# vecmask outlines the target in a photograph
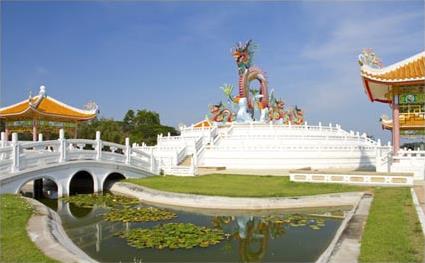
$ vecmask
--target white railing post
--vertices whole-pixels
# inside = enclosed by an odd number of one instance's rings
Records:
[[[101,135],[100,131],[96,131],[96,135],[95,139],[96,143],[95,148],[96,156],[96,160],[101,160],[102,156],[102,148],[103,148],[101,139]]]
[[[63,129],[60,129],[59,132],[59,162],[65,162],[66,160],[66,145],[65,134]]]
[[[192,167],[192,173],[195,174],[195,168],[196,170],[198,160],[197,151],[195,151],[192,158],[191,169]]]
[[[153,148],[150,148],[150,171],[153,172],[154,172],[154,161],[155,161],[153,152]]]
[[[376,158],[375,156],[376,160],[376,171],[378,172],[382,170],[383,161],[382,158],[383,160],[382,153],[382,149],[379,147],[374,148],[376,149]]]
[[[130,140],[127,136],[125,139],[125,162],[126,164],[130,164],[131,158],[131,151]]]
[[[18,142],[18,134],[16,133],[12,133],[12,140],[11,144],[12,148],[12,163],[11,172],[14,173],[19,171],[20,167],[19,163],[20,159],[20,148]]]
[[[7,140],[5,132],[1,132],[1,136],[0,147],[2,148],[6,146],[6,140]],[[5,158],[5,154],[3,152],[0,156],[0,160],[3,160]]]
[[[43,141],[43,134],[39,133],[38,136],[38,141],[41,142]]]
[[[322,123],[320,122],[318,123],[319,129],[321,132],[322,130]]]
[[[6,145],[7,140],[5,132],[1,132],[1,138],[0,147],[5,147]]]

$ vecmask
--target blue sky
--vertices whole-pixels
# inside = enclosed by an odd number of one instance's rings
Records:
[[[159,112],[163,123],[175,126],[179,123],[191,124],[203,119],[208,110],[208,105],[224,99],[220,86],[225,83],[237,84],[237,68],[229,52],[235,42],[253,39],[259,46],[253,62],[266,71],[271,88],[290,105],[297,105],[304,109],[308,123],[338,123],[348,130],[358,130],[386,140],[390,138],[389,133],[381,130],[379,120],[381,114],[390,112],[388,105],[369,102],[361,85],[357,56],[362,48],[374,48],[386,66],[424,50],[424,1],[337,1],[227,2],[117,2],[113,1],[39,2],[7,2],[1,1],[1,82],[0,105],[5,106],[27,98],[30,90],[35,94],[41,84],[46,85],[48,94],[73,106],[81,107],[89,100],[94,100],[99,104],[102,116],[121,119],[129,108],[138,109],[145,108]]]

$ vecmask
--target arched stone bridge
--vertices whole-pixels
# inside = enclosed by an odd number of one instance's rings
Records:
[[[83,187],[83,192],[102,192],[109,181],[125,178],[139,178],[158,174],[159,170],[153,154],[148,154],[130,146],[129,140],[127,137],[125,145],[102,141],[100,137],[100,132],[96,132],[96,140],[80,139],[65,139],[63,130],[60,130],[60,135],[58,140],[43,141],[40,134],[38,142],[19,142],[16,134],[12,134],[12,141],[8,143],[3,132],[0,144],[0,193],[19,193],[24,185],[34,180],[34,193],[36,190],[37,182],[43,184],[41,179],[53,181],[56,185],[58,197],[79,192],[74,188]],[[43,185],[38,191],[43,191]]]

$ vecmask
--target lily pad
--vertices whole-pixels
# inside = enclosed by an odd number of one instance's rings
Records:
[[[318,230],[324,227],[325,227],[325,221],[324,219],[306,215],[296,214],[292,214],[294,215],[274,216],[270,216],[266,218],[266,220],[275,224],[286,224],[292,227],[303,227],[307,226],[311,228],[311,229]]]
[[[224,232],[219,229],[203,227],[188,223],[170,223],[168,224],[158,225],[152,228],[147,229],[141,228],[135,229],[119,234],[119,236],[126,239],[129,245],[138,248],[151,248],[162,249],[166,248],[173,249],[189,249],[195,247],[206,247],[220,243],[224,238]]]
[[[101,205],[109,207],[126,206],[138,204],[141,202],[137,199],[118,195],[104,194],[85,194],[81,195],[76,195],[60,198],[66,202],[72,203],[79,207],[90,208],[96,205]]]
[[[151,207],[126,207],[118,209],[114,208],[106,214],[104,216],[105,220],[110,221],[135,222],[141,222],[154,221],[167,220],[175,218],[176,214],[168,210]]]

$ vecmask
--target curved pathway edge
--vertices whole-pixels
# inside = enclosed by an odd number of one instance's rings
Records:
[[[27,228],[27,232],[30,238],[43,253],[53,259],[63,262],[78,262],[87,263],[98,262],[90,257],[73,243],[67,235],[62,226],[61,219],[57,213],[36,200],[31,198],[25,198],[31,205],[34,208],[35,212],[28,221]]]
[[[251,210],[284,209],[315,208],[349,206],[355,206],[364,194],[363,192],[352,192],[293,197],[276,197],[254,198],[212,196],[189,194],[177,193],[161,191],[129,183],[124,183],[120,182],[114,184],[110,190],[114,193],[131,196],[143,201],[155,204],[169,205],[183,207],[205,209],[238,210]]]

